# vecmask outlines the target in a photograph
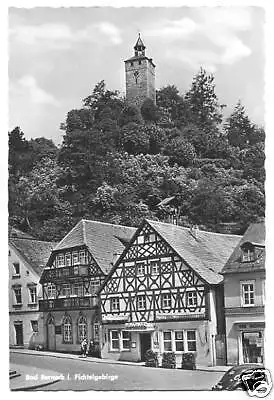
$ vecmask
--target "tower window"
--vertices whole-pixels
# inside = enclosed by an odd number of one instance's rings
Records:
[[[129,65],[134,66],[134,63],[132,62],[129,63],[131,64]]]
[[[139,64],[140,66],[142,62],[140,61],[142,60],[139,60]]]

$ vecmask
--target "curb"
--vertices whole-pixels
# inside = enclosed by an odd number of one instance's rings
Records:
[[[60,381],[60,379],[56,379],[58,380],[52,380],[49,382],[39,384],[25,387],[20,387],[13,389],[10,388],[10,391],[14,392],[15,391],[26,391],[35,389],[51,385],[52,384]]]

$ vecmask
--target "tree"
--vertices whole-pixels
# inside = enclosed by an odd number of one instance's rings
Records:
[[[143,126],[136,123],[129,123],[122,128],[120,134],[120,143],[123,150],[130,154],[138,154],[142,153],[147,154],[149,147],[149,137]]]
[[[215,92],[215,88],[214,77],[212,74],[208,74],[205,70],[201,68],[194,78],[192,82],[191,88],[185,94],[184,98],[191,112],[191,118],[193,123],[203,130],[207,129],[207,130],[217,126],[222,122],[222,110],[224,105],[219,104],[218,98]]]
[[[171,163],[176,163],[185,167],[192,165],[196,157],[196,154],[194,146],[190,143],[183,137],[181,135],[170,140],[167,144],[164,150],[164,154],[165,154],[171,157],[170,158]]]
[[[118,123],[122,127],[131,123],[141,124],[142,122],[142,117],[140,112],[138,108],[134,106],[130,105],[126,105],[123,109],[120,115]]]
[[[156,106],[152,100],[148,98],[143,103],[141,107],[141,114],[144,121],[149,122],[155,122],[159,119],[158,110]]]

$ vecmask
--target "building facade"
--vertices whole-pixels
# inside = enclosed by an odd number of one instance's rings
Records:
[[[39,280],[43,269],[52,250],[56,243],[40,241],[35,239],[21,236],[17,231],[16,237],[9,237],[9,252],[8,256],[9,276],[9,341],[10,347],[15,347],[36,348],[36,346],[45,344],[43,334],[44,330],[43,323],[43,316],[39,311],[39,300],[42,295]]]
[[[145,220],[138,229],[111,271],[99,293],[102,324],[102,333],[101,354],[103,358],[137,361],[144,360],[145,353],[149,348],[158,353],[160,361],[164,352],[174,351],[179,366],[184,352],[195,352],[197,365],[217,365],[216,339],[224,335],[225,330],[223,312],[223,294],[222,277],[219,273],[241,237],[192,230],[170,224]]]
[[[235,249],[224,268],[222,272],[224,279],[225,312],[226,326],[227,362],[230,365],[246,363],[264,363],[264,341],[265,319],[264,311],[265,293],[265,227],[263,222],[250,225],[239,244]]]
[[[151,99],[155,105],[156,101],[155,78],[155,66],[151,58],[148,58],[145,53],[146,48],[143,43],[139,35],[138,39],[134,47],[134,56],[130,58],[125,61],[126,90],[126,99],[128,104],[136,106],[140,108],[146,99]]]
[[[85,338],[93,342],[95,352],[99,352],[100,330],[100,321],[97,302],[97,292],[115,261],[124,248],[123,242],[129,240],[136,229],[126,227],[86,220],[81,220],[61,241],[53,250],[41,277],[43,298],[40,302],[40,311],[43,312],[45,324],[44,326],[45,346],[48,350],[72,352],[79,352],[81,341]]]

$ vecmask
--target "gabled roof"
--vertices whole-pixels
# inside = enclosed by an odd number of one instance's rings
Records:
[[[40,240],[21,238],[17,238],[11,237],[13,238],[9,238],[9,243],[19,252],[21,256],[30,266],[38,276],[41,276],[43,270],[49,258],[53,248],[56,246],[56,242],[38,241]]]
[[[168,197],[164,199],[159,203],[155,206],[157,207],[160,207],[165,206],[172,202],[175,198],[175,196],[170,196],[172,197]]]
[[[224,279],[220,274],[221,271],[235,247],[241,239],[241,236],[216,233],[203,231],[199,230],[195,236],[191,229],[182,227],[177,225],[169,224],[156,221],[146,220],[149,225],[172,247],[181,258],[209,284],[218,284]]]
[[[92,255],[99,266],[106,275],[112,267],[112,263],[115,255],[119,255],[123,252],[124,248],[123,242],[127,243],[135,233],[136,228],[117,225],[95,221],[86,220],[82,219],[60,242],[54,249],[54,252],[71,248],[82,246],[87,246]]]
[[[231,273],[250,272],[256,270],[265,270],[265,222],[260,222],[258,223],[254,223],[250,225],[235,249],[228,260],[222,271],[222,274]],[[242,251],[241,248],[245,243],[250,243],[258,248],[257,258],[251,262],[241,262]]]
[[[8,229],[8,235],[9,237],[22,238],[31,239],[35,239],[34,237],[29,234],[11,226],[9,226]]]

